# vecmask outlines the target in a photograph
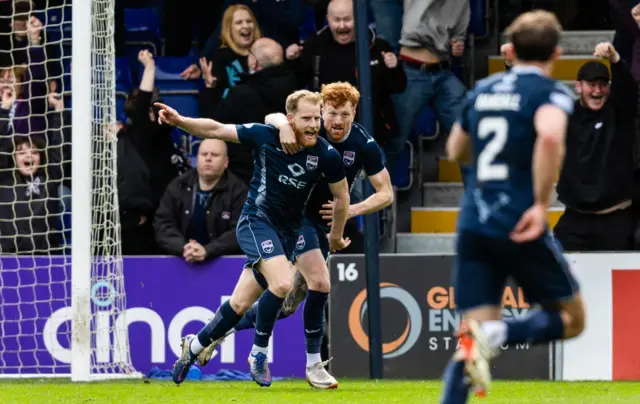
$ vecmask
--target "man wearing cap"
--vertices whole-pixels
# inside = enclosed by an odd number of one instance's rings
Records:
[[[565,206],[566,210],[553,231],[566,251],[615,251],[632,250],[636,219],[631,207],[634,183],[633,177],[634,161],[633,157],[637,87],[631,75],[627,62],[622,59],[612,44],[604,42],[596,46],[594,56],[610,61],[612,79],[606,65],[598,61],[587,62],[580,68],[575,86],[579,97],[575,104],[574,113],[569,120],[566,139],[566,155],[557,188],[558,198]]]

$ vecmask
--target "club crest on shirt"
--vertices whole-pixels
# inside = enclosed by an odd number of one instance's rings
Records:
[[[318,164],[318,156],[307,156],[306,165],[306,167],[310,170],[314,170],[317,168]]]
[[[274,246],[272,240],[268,239],[270,240],[266,240],[261,243],[261,246],[264,252],[268,254],[272,253],[274,250]]]
[[[355,152],[351,151],[344,151],[343,156],[343,162],[346,166],[350,166],[354,163],[355,159]]]
[[[224,220],[229,220],[231,216],[230,212],[228,211],[223,211],[221,214],[221,218]]]
[[[296,243],[296,249],[301,250],[305,247],[306,243],[303,235],[299,235],[299,237]]]

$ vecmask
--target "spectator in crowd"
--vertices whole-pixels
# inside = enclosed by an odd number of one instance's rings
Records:
[[[314,91],[319,91],[322,85],[341,81],[350,83],[354,86],[358,86],[355,34],[355,22],[352,0],[332,0],[329,4],[327,11],[328,26],[319,31],[317,35],[306,42],[302,48],[289,48],[286,55],[287,59],[298,59],[300,87],[310,86]],[[372,77],[372,91],[374,119],[374,130],[372,135],[383,148],[393,137],[397,136],[398,124],[391,99],[391,95],[405,91],[407,82],[405,74],[389,44],[370,31],[370,50]]]
[[[283,62],[284,58],[281,46],[273,40],[268,38],[261,38],[254,43],[249,54],[249,68],[251,73],[242,84],[232,88],[227,98],[216,103],[214,81],[210,64],[202,66],[206,89],[203,93],[201,105],[203,112],[200,116],[212,118],[216,121],[239,124],[263,121],[266,115],[276,112],[284,112],[287,96],[296,90],[296,79],[295,74],[284,66]],[[228,143],[229,169],[248,185],[253,172],[253,161],[252,148],[245,145],[234,143]]]
[[[465,93],[465,87],[451,70],[451,56],[460,57],[464,52],[464,43],[470,16],[469,0],[449,0],[445,2],[433,0],[413,0],[405,2],[399,57],[403,62],[407,80],[407,88],[404,93],[396,95],[394,104],[399,125],[399,132],[387,146],[389,166],[393,171],[397,157],[401,153],[420,114],[430,104],[440,124],[440,133],[448,134],[460,113]]]
[[[568,123],[565,160],[557,187],[559,200],[565,204],[566,209],[555,228],[555,234],[566,251],[615,251],[632,249],[635,229],[637,221],[631,208],[634,184],[633,171],[633,149],[635,133],[635,119],[637,104],[637,93],[635,84],[627,63],[610,43],[601,43],[595,49],[594,55],[608,60],[611,64],[611,85],[609,71],[606,65],[598,61],[587,62],[579,69],[576,85],[579,98],[575,105],[575,110]]]
[[[403,10],[403,0],[370,0],[370,5],[374,18],[377,33],[390,44],[395,53],[399,50],[399,42],[402,28]],[[513,0],[517,1],[521,0]]]
[[[11,19],[7,19],[9,26],[9,33],[6,34],[6,38],[2,39],[0,50],[0,65],[5,66],[23,66],[32,62],[29,58],[30,37],[28,28],[33,18],[32,13],[37,10],[45,10],[48,5],[42,5],[38,8],[29,0],[18,0],[13,3],[13,8],[10,12]],[[46,70],[48,74],[48,84],[51,91],[56,91],[58,84],[56,78],[60,76],[61,72],[59,59],[56,58],[59,44],[48,43],[45,36],[45,31],[40,31],[40,43],[45,45],[44,51],[46,56]],[[0,32],[0,36],[5,36]]]
[[[53,131],[49,135],[49,146],[42,137],[14,136],[12,149],[13,165],[10,171],[4,170],[0,179],[0,251],[4,254],[54,254],[60,251],[61,240],[58,225],[61,219],[58,199],[61,176],[59,146],[61,142],[61,134]]]
[[[197,167],[174,180],[166,190],[155,216],[154,225],[157,242],[165,253],[180,256],[190,263],[198,262],[224,255],[240,254],[241,252],[236,240],[236,225],[247,195],[247,188],[242,181],[226,169],[228,164],[225,141],[206,139],[200,145],[197,158]]]
[[[11,145],[6,143],[6,136],[13,134],[39,136],[43,139],[46,135],[46,116],[48,90],[46,82],[47,78],[45,63],[45,53],[41,43],[42,39],[40,35],[43,27],[40,21],[35,17],[31,17],[27,24],[27,31],[29,36],[28,57],[29,64],[0,69],[0,88],[12,90],[10,92],[4,91],[3,95],[4,99],[3,103],[9,110],[6,132],[0,134],[5,139],[4,146],[5,150],[12,149]]]
[[[214,54],[207,53],[200,59],[202,63],[211,63],[214,80],[214,97],[216,101],[226,96],[230,88],[240,83],[242,74],[248,72],[248,57],[250,48],[256,40],[262,37],[260,29],[250,8],[244,5],[233,5],[225,10],[221,27],[221,45],[219,51]],[[186,79],[199,79],[203,72],[195,64],[187,68],[181,75]]]
[[[128,117],[128,122],[122,129],[148,169],[150,176],[152,211],[156,209],[160,199],[169,183],[187,170],[187,159],[176,146],[171,136],[172,127],[157,124],[157,116],[153,106],[153,102],[159,101],[158,91],[154,88],[156,67],[153,56],[148,50],[143,50],[138,53],[138,60],[144,68],[139,88],[131,93],[125,103],[124,109]]]
[[[122,255],[151,255],[156,252],[152,222],[154,210],[154,204],[152,188],[152,180],[153,174],[145,163],[134,143],[135,132],[124,128],[117,133],[117,180],[120,215],[122,251]]]
[[[184,56],[188,55],[192,45],[193,32],[197,21],[198,32],[198,40],[199,50],[202,51],[208,39],[216,27],[223,10],[223,2],[219,0],[166,0],[164,4],[165,51],[165,56]]]
[[[224,4],[223,8],[234,7],[234,5],[241,4],[251,9],[254,14],[264,36],[276,40],[285,50],[289,46],[299,42],[300,36],[300,28],[304,22],[306,9],[303,0],[226,0]],[[201,55],[212,60],[220,46],[220,41],[221,37],[219,28],[209,39]],[[222,30],[224,33],[224,26]]]

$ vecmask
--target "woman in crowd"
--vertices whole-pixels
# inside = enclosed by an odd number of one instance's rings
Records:
[[[230,88],[241,82],[241,75],[248,72],[248,59],[249,51],[254,42],[262,36],[254,15],[249,7],[239,4],[228,7],[223,15],[221,33],[221,47],[214,57],[207,56],[200,58],[200,68],[194,64],[183,72],[182,76],[188,79],[197,79],[203,76],[201,72],[211,70],[213,74],[212,78],[204,77],[206,88],[202,95],[216,105],[220,99],[225,97]],[[209,116],[205,112],[202,116]]]

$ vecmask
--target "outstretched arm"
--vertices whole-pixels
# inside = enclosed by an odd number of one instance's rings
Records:
[[[363,201],[349,206],[347,219],[380,211],[393,203],[394,195],[390,177],[387,169],[384,169],[376,174],[368,177],[376,192]],[[333,201],[323,205],[320,213],[322,216],[323,220],[331,220],[333,216]]]
[[[212,119],[198,118],[190,118],[182,116],[174,109],[162,103],[155,103],[154,105],[160,108],[158,120],[160,124],[166,124],[178,127],[198,137],[206,139],[217,139],[229,142],[240,143],[236,126],[231,124],[223,124]]]

